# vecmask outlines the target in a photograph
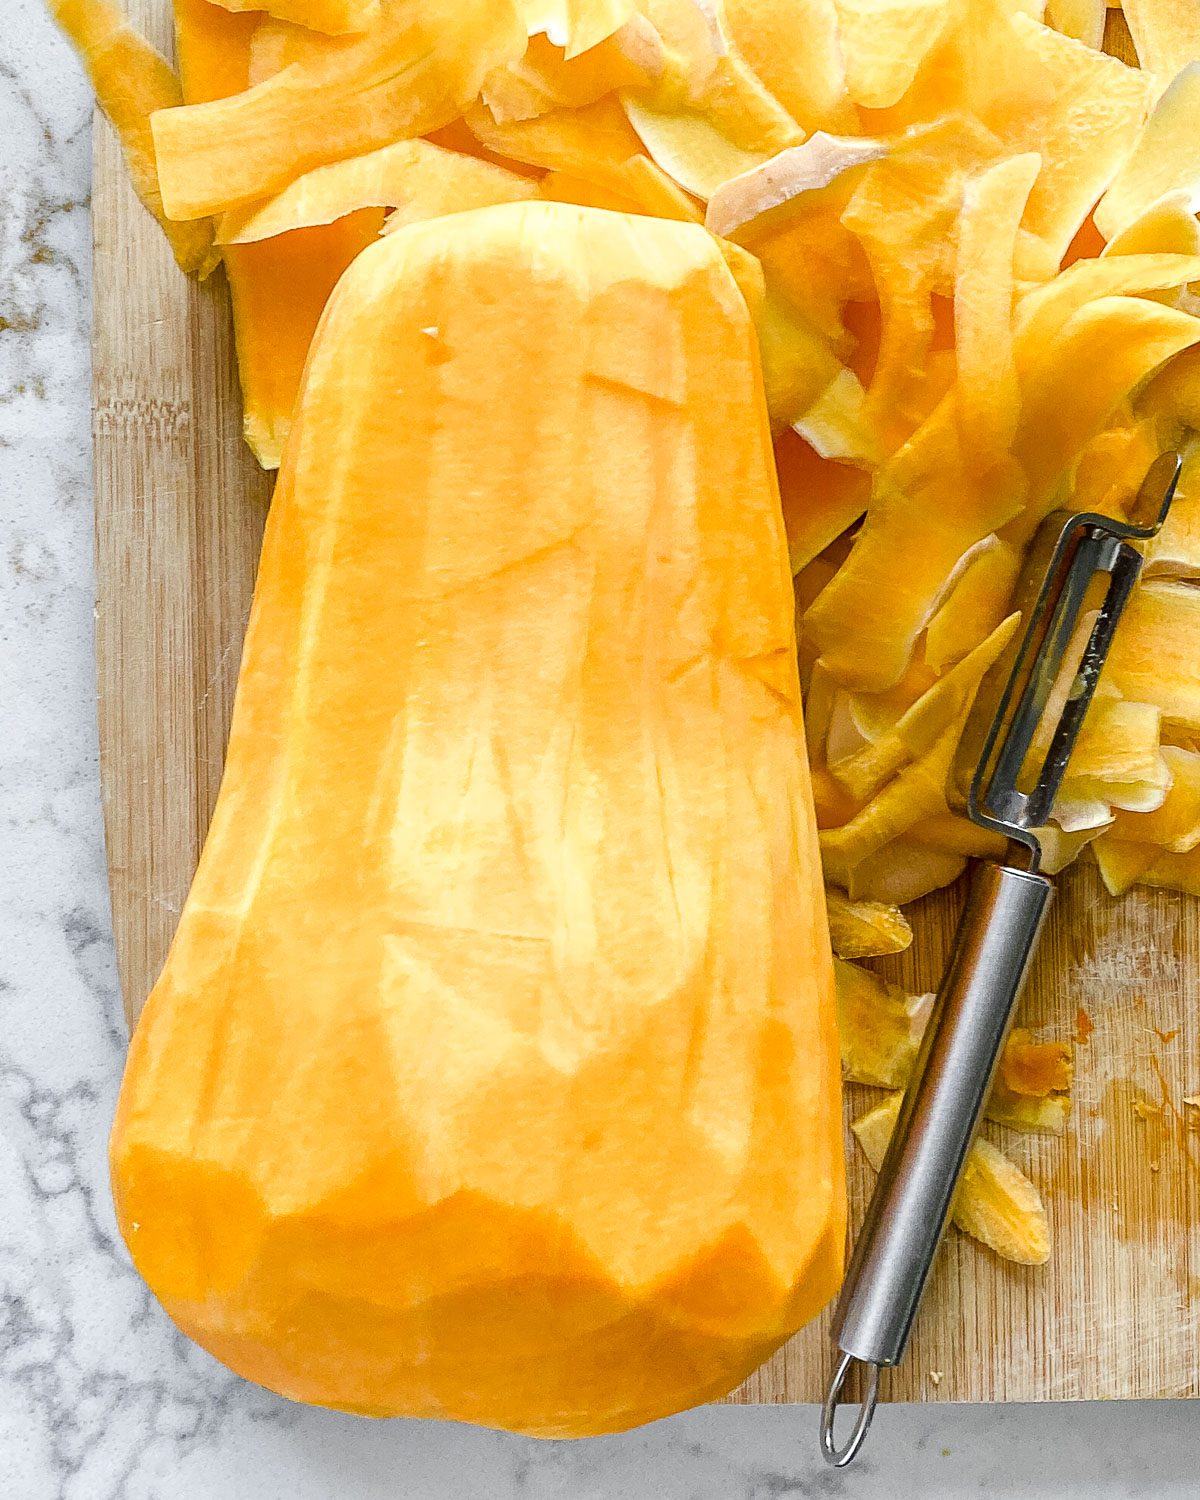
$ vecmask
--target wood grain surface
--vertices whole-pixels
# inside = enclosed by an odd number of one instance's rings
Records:
[[[94,399],[98,680],[103,791],[117,951],[128,1014],[135,1017],[162,963],[190,882],[216,795],[269,487],[242,443],[226,290],[219,273],[201,287],[179,275],[155,226],[130,194],[110,129],[98,121],[95,142]],[[955,1231],[946,1240],[906,1366],[884,1382],[884,1399],[999,1400],[1200,1395],[1200,1112],[1181,1101],[1200,1092],[1200,922],[1195,902],[1165,893],[1136,893],[1120,903],[1108,900],[1090,868],[1064,876],[1020,1019],[1062,1037],[1073,1035],[1080,1006],[1096,1028],[1077,1054],[1075,1104],[1068,1136],[1045,1140],[989,1129],[1042,1188],[1054,1226],[1054,1258],[1039,1271],[1009,1266]],[[731,1399],[750,1403],[820,1400],[830,1364],[825,1320],[800,1334]],[[920,904],[915,945],[889,971],[916,990],[936,987],[958,899],[951,891]],[[159,46],[171,51],[167,0],[134,0],[129,10]],[[872,1174],[850,1149],[852,1223],[860,1218]],[[851,1090],[848,1109],[861,1110],[871,1091]]]

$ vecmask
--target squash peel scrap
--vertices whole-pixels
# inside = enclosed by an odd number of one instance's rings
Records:
[[[727,180],[765,162],[774,152],[771,143],[757,148],[733,142],[706,116],[695,110],[660,109],[632,92],[625,95],[625,109],[632,126],[645,149],[664,171],[689,193],[706,200]]]
[[[1137,589],[1128,604],[1106,668],[1105,679],[1127,698],[1158,706],[1167,722],[1200,733],[1200,659],[1194,645],[1200,638],[1200,588],[1175,580],[1151,579]]]
[[[1153,80],[1117,60],[1042,25],[1030,17],[1015,12],[1009,18],[1013,45],[1009,57],[991,59],[991,68],[1014,89],[1017,97],[1003,100],[1003,117],[983,108],[981,118],[1001,135],[1010,151],[1037,151],[1042,159],[1042,170],[1032,191],[1025,225],[1060,259],[1096,201],[1107,188],[1133,148],[1156,93]]]
[[[1015,437],[1020,415],[1020,393],[1013,349],[1012,326],[1016,240],[1025,206],[1041,166],[1040,155],[1029,153],[996,163],[966,183],[959,230],[954,301],[957,373],[955,392],[964,453],[970,466],[982,474],[1003,463]]]
[[[838,1024],[843,1075],[847,1082],[902,1089],[911,1073],[934,999],[933,995],[910,996],[860,966],[835,957]]]
[[[1142,390],[1139,397],[1139,407],[1150,413],[1159,414],[1173,427],[1194,431],[1200,428],[1200,349],[1193,348],[1185,351],[1167,364]]]
[[[938,680],[938,673],[930,669],[925,662],[914,656],[899,681],[889,689],[875,693],[851,692],[848,697],[854,723],[863,740],[873,743],[889,733],[898,721]]]
[[[642,152],[641,142],[613,98],[605,98],[575,109],[555,109],[530,119],[499,122],[482,103],[473,104],[463,116],[474,137],[483,145],[500,156],[533,167],[563,172],[622,192],[627,162]]]
[[[1200,846],[1200,751],[1164,743],[1161,750],[1172,780],[1160,807],[1146,813],[1116,811],[1110,828],[1091,846],[1109,893],[1119,896],[1152,872],[1157,877],[1146,882],[1190,889],[1196,885],[1196,851]]]
[[[824,462],[809,443],[793,430],[785,430],[776,438],[775,451],[784,521],[793,575],[800,572],[862,516],[868,505],[870,476],[862,470],[845,464]]]
[[[923,652],[925,663],[936,673],[943,672],[984,640],[1005,618],[1021,566],[1021,555],[1016,549],[993,534],[979,544],[955,581],[944,601],[930,619],[925,631]]]
[[[357,45],[359,38],[354,35],[335,36],[315,31],[286,20],[263,15],[250,36],[248,86],[253,87],[280,73],[290,65],[317,63],[337,57]],[[194,102],[189,96],[185,102]]]
[[[1172,77],[1182,68],[1200,58],[1200,14],[1190,0],[1122,0],[1122,7],[1141,66],[1155,74]]]
[[[293,230],[268,243],[223,248],[222,255],[231,298],[243,407],[243,435],[263,468],[278,469],[310,342],[330,293],[341,273],[377,235],[384,219],[381,212],[355,213],[339,222]],[[300,36],[324,47],[331,39],[255,12],[226,11],[208,0],[176,0],[176,34],[184,101],[195,104],[243,91],[253,79],[257,44],[268,32],[270,45],[258,49],[258,66],[278,72]]]
[[[518,6],[529,37],[544,34],[552,45],[563,50],[566,59],[570,60],[604,42],[629,21],[636,11],[636,0],[518,0]]]
[[[283,190],[293,178],[312,168],[434,129],[453,120],[477,94],[488,72],[522,53],[527,39],[511,0],[386,0],[381,17],[369,31],[331,52],[296,63],[240,94],[210,103],[160,109],[151,120],[165,210],[170,218],[186,220],[224,211]]]
[[[1179,352],[1200,341],[1200,320],[1185,312],[1132,296],[1105,296],[1084,306],[1067,321],[1058,339],[1032,360],[1022,379],[1023,407],[1015,450],[1049,509],[1050,489],[1072,457],[1101,426],[1122,398],[1142,379]],[[1033,506],[1026,514],[1030,525],[1041,516]],[[1074,392],[1070,403],[1061,398],[1065,389]]]
[[[857,126],[857,117],[847,95],[844,64],[839,35],[839,20],[834,0],[724,0],[725,23],[733,43],[766,88],[806,131],[851,129]]]
[[[1200,752],[1164,743],[1159,751],[1170,776],[1170,784],[1160,805],[1148,811],[1116,811],[1111,831],[1113,838],[1153,846],[1170,853],[1186,854],[1200,845]]]
[[[914,429],[922,414],[911,405],[916,382],[933,343],[935,328],[931,299],[935,292],[948,292],[953,286],[956,228],[966,179],[1001,154],[1000,141],[971,116],[952,116],[932,124],[913,127],[880,159],[868,164],[840,220],[859,239],[875,277],[882,313],[881,345],[869,388],[873,407],[882,431],[898,443]]]
[[[1070,1113],[1071,1104],[1069,1092],[1053,1092],[1041,1097],[1034,1097],[1009,1091],[1001,1080],[994,1083],[985,1111],[986,1118],[995,1124],[1026,1133],[1059,1136],[1065,1133]]]
[[[852,464],[868,469],[879,456],[879,444],[867,410],[866,394],[855,372],[844,366],[793,423],[793,428],[823,459]]]
[[[1116,425],[1101,432],[1086,445],[1075,461],[1070,478],[1070,505],[1077,510],[1094,510],[1106,515],[1125,518],[1132,498],[1136,495],[1149,466],[1162,450],[1164,444],[1159,422],[1153,417],[1135,421],[1119,409]]]
[[[852,797],[866,803],[905,765],[928,752],[938,739],[968,711],[980,683],[1014,636],[1021,618],[1015,613],[995,628],[988,638],[942,676],[898,719],[888,732],[845,759],[830,764],[830,770]]]
[[[1157,253],[1168,253],[1192,256],[1200,255],[1200,226],[1195,215],[1192,192],[1187,189],[1174,189],[1153,200],[1112,237],[1101,252],[1100,259],[1106,259],[1118,255]]]
[[[952,1213],[954,1224],[1006,1259],[1028,1265],[1043,1265],[1049,1260],[1051,1243],[1048,1219],[1038,1190],[1019,1168],[986,1139],[978,1138],[970,1150]],[[898,1118],[902,1094],[895,1093],[853,1123],[851,1127],[875,1171],[880,1170]]]
[[[1173,191],[1189,193],[1194,211],[1200,191],[1200,144],[1197,140],[1195,124],[1200,105],[1200,61],[1194,61],[1180,71],[1155,106],[1135,148],[1094,211],[1094,221],[1107,241],[1127,228],[1164,195]]]
[[[1156,252],[1077,261],[1048,283],[1030,289],[1019,301],[1016,314],[1014,340],[1019,372],[1025,376],[1041,357],[1054,350],[1068,333],[1077,314],[1102,299],[1131,298],[1157,291],[1177,288],[1200,277],[1200,258]]]
[[[842,827],[821,830],[819,840],[827,878],[856,894],[854,878],[855,867],[903,835],[921,820],[946,810],[946,785],[965,714],[944,731],[926,752],[908,764]]]
[[[1116,893],[1132,884],[1177,891],[1200,897],[1200,855],[1195,848],[1183,854],[1158,851],[1146,845],[1129,845],[1114,841],[1105,850],[1106,859],[1101,857],[1102,840],[1097,843],[1097,859],[1107,885]],[[1147,851],[1151,857],[1147,863],[1136,867]]]
[[[959,11],[957,0],[834,0],[838,22],[838,31],[844,63],[847,93],[855,103],[867,109],[885,109],[897,103],[909,88],[928,55],[939,45]]]
[[[802,627],[832,674],[847,687],[864,692],[883,692],[900,681],[912,658],[918,638],[942,602],[956,572],[975,546],[1020,514],[1025,490],[1016,466],[988,474],[985,481],[967,469],[960,444],[955,404],[952,393],[897,455],[876,473],[868,514],[848,560],[806,616]]]
[[[589,49],[569,59],[542,34],[532,35],[524,56],[489,73],[481,89],[481,100],[499,124],[532,118],[555,109],[585,107],[618,88],[648,86],[661,70],[661,44],[652,29],[647,28],[654,43],[648,48],[626,47],[620,31]]]
[[[835,345],[843,358],[852,351],[852,338],[842,316],[848,301],[873,298],[874,286],[863,250],[840,218],[865,167],[886,153],[886,143],[817,133],[802,145],[785,149],[761,164],[722,183],[709,199],[705,221],[710,230],[747,247],[762,260],[765,272],[782,295]],[[883,456],[872,453],[872,463]]]
[[[210,0],[215,4],[234,14],[264,12],[272,17],[299,25],[311,30],[332,35],[365,32],[378,20],[381,14],[381,0]]]
[[[659,85],[643,91],[627,89],[620,93],[628,118],[653,159],[687,191],[705,200],[726,180],[761,163],[779,151],[802,141],[804,131],[744,61],[731,39],[720,5],[707,0],[651,0],[645,14],[659,29],[669,53],[678,45],[683,53],[677,70],[667,69]]]
[[[861,858],[849,872],[847,888],[852,899],[874,901],[902,906],[951,884],[961,876],[966,867],[966,858],[962,854],[918,842],[913,835],[924,826],[923,820],[917,820],[906,836],[897,838],[874,853]]]
[[[1064,35],[1071,37],[1096,50],[1101,49],[1104,38],[1107,7],[1105,0],[1048,0],[1045,15],[1046,23]]]
[[[1082,727],[1055,806],[1054,819],[1067,834],[1110,822],[1115,808],[1146,814],[1161,806],[1170,784],[1170,771],[1161,751],[1161,712],[1156,705],[1118,698],[1096,699]]]
[[[275,197],[223,215],[218,225],[218,242],[227,245],[252,243],[299,229],[328,224],[363,208],[401,209],[398,222],[406,223],[500,202],[514,202],[538,197],[538,186],[523,176],[482,160],[453,152],[422,139],[399,141],[364,155],[319,167],[299,177]]]
[[[709,200],[705,223],[713,234],[740,240],[746,233],[766,228],[786,215],[789,219],[827,201],[829,189],[850,181],[847,175],[888,154],[886,142],[848,137],[834,137],[818,132],[800,145],[788,147],[755,168],[723,182]]]
[[[1032,1032],[1019,1027],[1011,1033],[999,1063],[998,1079],[1010,1092],[1028,1097],[1045,1097],[1048,1093],[1069,1091],[1072,1081],[1072,1047],[1067,1043],[1033,1041]]]
[[[878,902],[852,901],[846,893],[829,886],[826,891],[826,903],[833,949],[838,959],[854,959],[879,956],[903,951],[911,945],[913,935],[911,925],[898,907]]]
[[[933,994],[909,995],[873,972],[839,957],[835,961],[839,1035],[843,1075],[848,1082],[887,1088],[904,1088],[908,1082],[932,1008]],[[1072,1045],[1055,1041],[1035,1041],[1030,1031],[1018,1027],[1007,1039],[984,1112],[989,1121],[1029,1133],[1062,1134],[1069,1114],[1073,1067]]]
[[[181,83],[164,58],[135,31],[118,7],[103,0],[48,0],[50,12],[78,51],[96,93],[97,103],[117,134],[131,182],[137,196],[163,229],[181,270],[206,277],[220,259],[213,249],[213,226],[211,220],[196,214],[194,223],[176,224],[164,206],[162,184],[151,131],[154,113],[182,105]]]

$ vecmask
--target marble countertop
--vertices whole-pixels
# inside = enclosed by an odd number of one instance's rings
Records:
[[[238,1380],[174,1331],[132,1269],[115,1232],[105,1176],[105,1145],[125,1043],[112,949],[99,805],[94,686],[89,411],[90,93],[38,0],[6,0],[0,39],[0,1261],[0,1500],[636,1500],[782,1500],[800,1496],[937,1500],[977,1493],[995,1497],[1194,1497],[1200,1495],[1200,1414],[1185,1404],[884,1409],[866,1455],[846,1474],[825,1470],[816,1453],[812,1408],[707,1408],[620,1438],[547,1444],[435,1422],[372,1422],[294,1406]]]

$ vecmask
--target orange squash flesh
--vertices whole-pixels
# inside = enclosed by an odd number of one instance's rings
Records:
[[[174,0],[176,51],[184,104],[205,103],[241,92],[249,85],[249,65],[252,40],[261,20],[259,12],[237,13],[224,9],[212,0]]]
[[[220,801],[171,954],[134,1037],[110,1149],[119,1223],[138,1268],[180,1327],[240,1373],[300,1400],[371,1413],[451,1417],[553,1437],[621,1429],[727,1392],[831,1297],[840,1275],[845,1225],[834,987],[800,709],[787,556],[751,320],[717,247],[702,227],[542,202],[498,206],[400,230],[359,256],[335,291],[313,350],[267,530]]]
[[[264,469],[279,468],[311,341],[329,297],[343,272],[382,231],[386,211],[371,206],[326,224],[303,228],[251,243],[226,245],[223,252],[231,291],[239,372],[243,398],[243,432],[247,443]]]

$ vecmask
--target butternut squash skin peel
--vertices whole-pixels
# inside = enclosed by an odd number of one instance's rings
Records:
[[[373,1414],[455,1418],[550,1437],[618,1431],[727,1393],[833,1295],[843,1270],[844,1190],[834,987],[801,715],[787,552],[751,319],[718,249],[702,227],[542,201],[492,207],[398,230],[357,257],[332,296],[309,360],[268,526],[222,788],[206,849],[167,964],[135,1033],[110,1148],[118,1218],[136,1265],[181,1329],[243,1375],[295,1399]]]

